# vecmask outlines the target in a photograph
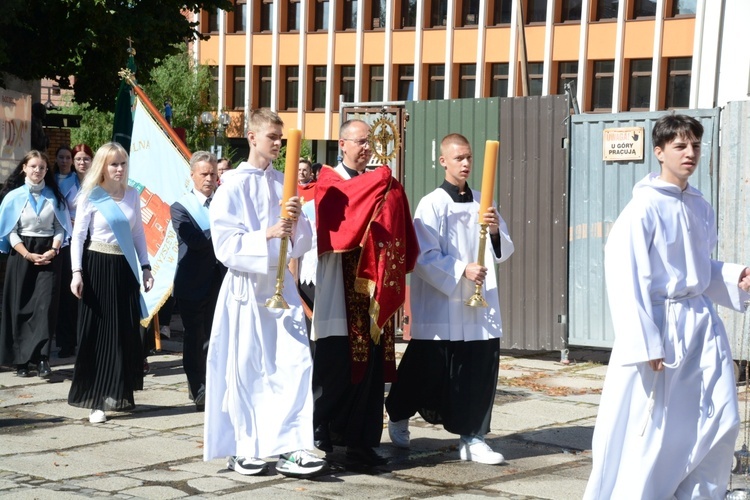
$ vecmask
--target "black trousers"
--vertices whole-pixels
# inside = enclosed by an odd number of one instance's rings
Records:
[[[310,310],[313,310],[314,306],[315,289],[315,285],[306,283],[298,283],[298,291],[301,299]],[[305,321],[307,329],[308,339],[310,339],[312,324],[311,318],[308,318],[305,314]],[[315,343],[311,341],[310,343],[311,355],[314,359],[315,351]]]
[[[348,337],[329,337],[316,341],[312,384],[314,397],[314,408],[313,421],[316,432],[316,439],[320,439],[319,429],[327,430],[333,444],[356,447],[376,447],[380,445],[383,426],[384,380],[382,347],[370,341],[371,350],[368,365],[362,382],[355,384],[351,383],[351,366],[349,342]]]
[[[392,384],[385,405],[390,419],[396,421],[407,419],[418,412],[429,423],[442,424],[447,431],[461,435],[483,435],[489,432],[499,370],[499,339],[466,342],[456,341],[415,340],[411,339],[399,365],[397,382]]]
[[[207,353],[217,297],[213,294],[208,297],[198,301],[182,299],[178,299],[178,305],[184,329],[183,340],[183,367],[187,377],[190,396],[193,400],[198,393],[205,390],[206,366]]]

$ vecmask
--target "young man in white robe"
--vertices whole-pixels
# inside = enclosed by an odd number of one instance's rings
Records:
[[[593,438],[593,466],[584,499],[724,499],[740,424],[732,355],[726,333],[713,303],[743,311],[750,287],[749,271],[745,266],[714,261],[710,256],[717,242],[714,210],[700,193],[687,182],[699,163],[703,128],[696,119],[682,115],[667,115],[656,121],[652,133],[654,152],[661,165],[661,173],[648,175],[634,186],[633,197],[612,227],[605,249],[605,273],[610,307],[616,336],[607,372]]]
[[[276,472],[295,477],[308,477],[327,470],[327,463],[306,451],[313,448],[312,399],[311,385],[312,365],[303,311],[290,271],[284,273],[283,295],[290,309],[267,308],[264,304],[275,293],[277,270],[292,257],[299,257],[310,248],[312,232],[309,222],[301,213],[299,197],[293,196],[285,205],[290,216],[288,220],[280,218],[284,176],[270,165],[280,151],[283,123],[277,115],[266,108],[250,113],[248,136],[250,151],[248,160],[222,176],[222,184],[215,194],[209,210],[210,226],[216,258],[228,268],[220,291],[208,350],[204,439],[204,461],[229,455],[227,467],[243,475],[254,475],[268,472],[269,466],[263,458],[281,455],[276,464]],[[278,258],[283,237],[289,237],[289,249],[285,261]]]
[[[504,462],[503,454],[492,450],[484,439],[489,430],[498,376],[501,327],[500,307],[494,265],[508,259],[514,250],[506,224],[495,207],[490,206],[480,219],[479,208],[480,193],[469,188],[467,181],[472,169],[472,151],[469,141],[461,134],[449,134],[442,140],[440,162],[445,170],[445,180],[441,186],[420,200],[415,213],[414,224],[421,251],[411,281],[411,339],[399,366],[397,381],[392,385],[385,405],[389,415],[388,430],[393,445],[409,448],[408,419],[417,412],[430,423],[443,425],[447,431],[460,435],[459,452],[460,459],[493,465]],[[484,261],[477,264],[480,222],[488,224],[490,238]],[[470,307],[465,303],[475,292],[479,284],[489,307]]]

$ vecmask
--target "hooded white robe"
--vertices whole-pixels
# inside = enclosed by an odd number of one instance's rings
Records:
[[[280,238],[266,239],[266,229],[279,221],[284,175],[269,166],[265,171],[244,163],[222,176],[222,184],[215,194],[209,210],[212,239],[216,256],[228,269],[219,294],[207,358],[205,422],[204,433],[204,460],[233,455],[261,458],[313,447],[311,375],[312,365],[303,311],[291,273],[285,270],[283,295],[290,309],[267,309],[264,302],[274,294],[279,260]],[[306,217],[301,216],[289,244],[287,259],[301,256],[311,246],[312,230]]]
[[[717,241],[714,212],[699,191],[689,186],[683,191],[652,173],[635,185],[632,198],[613,226],[605,248],[605,273],[610,307],[616,336],[606,377],[593,439],[593,467],[584,499],[650,499],[724,498],[731,467],[735,442],[739,429],[739,417],[732,356],[726,333],[712,302],[741,311],[745,300],[750,297],[737,286],[744,266],[719,262],[710,258]],[[665,369],[661,372],[652,371],[647,361],[664,357]]]

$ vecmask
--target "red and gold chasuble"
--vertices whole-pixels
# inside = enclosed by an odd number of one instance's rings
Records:
[[[406,291],[406,274],[414,269],[419,249],[406,195],[401,184],[392,177],[390,168],[383,166],[371,172],[346,180],[329,167],[322,168],[317,181],[315,201],[317,218],[318,256],[331,252],[341,253],[345,285],[347,319],[352,360],[352,383],[362,381],[370,353],[370,339],[376,344],[383,342],[385,381],[390,382],[395,380],[396,373],[393,316],[404,303]]]

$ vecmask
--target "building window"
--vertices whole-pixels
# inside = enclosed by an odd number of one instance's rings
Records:
[[[672,16],[687,15],[696,15],[697,0],[673,0],[672,9]]]
[[[613,19],[617,19],[618,15],[619,4],[619,0],[597,0],[596,5],[596,13],[595,20]]]
[[[558,62],[558,69],[557,94],[561,95],[565,93],[565,88],[566,84],[577,80],[578,62]]]
[[[326,66],[313,66],[313,92],[312,99],[313,97],[312,106],[313,110],[321,110],[325,109],[327,85],[327,70]]]
[[[614,78],[614,60],[608,60],[606,61],[594,61],[594,76],[592,88],[592,108],[596,111],[611,111],[612,105],[612,98]]]
[[[245,102],[245,66],[233,66],[233,92],[232,96],[234,109],[239,109],[244,108]]]
[[[505,24],[509,24],[511,20],[511,12],[513,0],[495,0],[492,4],[492,24],[495,25]]]
[[[385,28],[386,22],[386,0],[371,0],[371,29],[380,29]]]
[[[246,0],[238,0],[235,5],[234,12],[234,32],[241,33],[246,31],[246,19],[247,5]]]
[[[405,28],[409,27],[411,28],[416,27],[416,21],[418,5],[418,0],[401,0],[401,23],[400,27]]]
[[[265,32],[272,31],[274,22],[273,17],[273,2],[270,0],[262,0],[260,3],[259,28],[259,32]]]
[[[344,4],[343,9],[344,9],[343,20],[343,30],[356,30],[357,26],[358,2],[357,0],[344,0]]]
[[[532,23],[542,23],[546,22],[547,0],[527,0],[528,4],[526,14],[527,17],[526,22],[527,24]]]
[[[628,105],[628,109],[632,111],[637,110],[648,110],[650,106],[650,98],[652,59],[639,59],[630,61],[630,75]]]
[[[300,31],[300,17],[301,7],[300,0],[289,0],[288,6],[287,17],[287,30],[291,32],[292,31]]]
[[[544,62],[529,62],[527,65],[527,69],[529,89],[529,96],[542,96],[543,80]]]
[[[462,5],[462,13],[461,26],[474,26],[478,24],[479,20],[479,16],[480,0],[463,0]]]
[[[299,76],[299,66],[287,66],[285,70],[286,73],[285,78],[285,109],[290,110],[296,110],[298,106]]]
[[[429,82],[428,85],[428,92],[427,99],[444,99],[445,77],[445,67],[442,63],[437,65],[428,65]]]
[[[370,84],[368,98],[369,102],[375,102],[385,100],[384,95],[384,65],[374,65],[369,67],[369,78]]]
[[[219,32],[219,9],[214,9],[216,10],[209,11],[208,18],[208,27],[207,32]]]
[[[400,65],[398,68],[398,79],[399,77],[397,100],[406,101],[414,100],[414,65]]]
[[[656,13],[656,0],[635,0],[633,18],[651,17],[655,17]]]
[[[315,0],[314,19],[314,31],[328,31],[329,4],[329,0]]]
[[[490,69],[490,74],[492,79],[490,85],[490,97],[508,97],[508,83],[509,63],[492,63]]]
[[[345,66],[341,66],[340,71],[340,93],[343,97],[344,102],[350,103],[355,101],[355,66],[351,65],[347,65]]]
[[[561,7],[561,22],[572,21],[581,21],[581,16],[582,0],[563,0]]]
[[[459,67],[459,89],[458,98],[472,98],[475,96],[476,80],[476,64],[461,64]]]
[[[258,108],[267,107],[265,108],[271,107],[272,74],[272,68],[269,66],[260,66],[258,69],[258,87],[259,91],[258,98]]]
[[[430,3],[430,27],[445,27],[447,23],[447,0],[432,0]]]
[[[668,68],[666,98],[666,109],[681,108],[687,108],[689,105],[692,58],[688,57],[686,58],[672,58],[668,59]]]
[[[212,108],[217,108],[218,104],[219,86],[219,70],[218,66],[208,66],[212,78],[209,89],[209,103]]]

